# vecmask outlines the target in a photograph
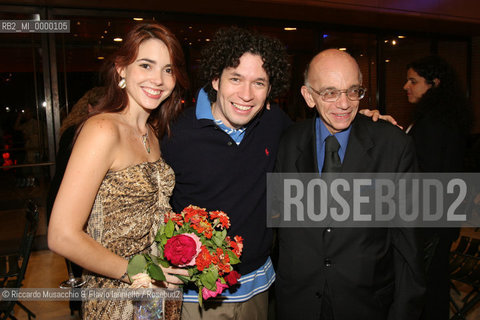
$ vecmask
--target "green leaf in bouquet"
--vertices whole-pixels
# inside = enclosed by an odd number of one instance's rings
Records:
[[[161,239],[160,244],[160,245],[165,246],[165,244],[166,244],[168,240],[165,234]]]
[[[198,296],[198,301],[201,308],[203,308],[203,299],[202,290],[202,286],[200,286],[198,287],[199,291]]]
[[[165,232],[164,232],[167,238],[171,238],[173,235],[174,230],[175,226],[173,221],[171,220],[169,220],[166,225],[165,228]]]
[[[165,231],[162,231],[162,234],[158,233],[155,239],[156,242],[159,243],[165,242],[167,239],[167,235],[166,237]]]
[[[211,239],[208,239],[203,236],[203,237],[200,238],[202,243],[203,244],[209,249],[211,249],[210,252],[215,252],[218,245],[216,245],[214,241],[212,243]]]
[[[200,280],[199,276],[195,276],[195,280],[196,279],[194,282],[195,286],[201,291],[201,289],[203,286],[202,282]]]
[[[240,263],[240,260],[232,250],[227,250],[227,253],[229,257],[230,263],[232,265]]]
[[[176,274],[178,275],[174,275],[178,278],[183,282],[185,283],[183,284],[186,284],[190,283],[192,279],[189,277],[180,275]]]
[[[158,264],[165,268],[170,267],[170,266],[169,262],[164,259],[160,258],[158,258]]]
[[[215,267],[211,267],[210,270],[213,274],[214,278],[217,279],[219,278],[218,269]]]
[[[130,278],[136,274],[144,272],[147,266],[147,261],[144,255],[140,254],[141,255],[136,255],[129,261],[127,269],[127,272]]]
[[[157,250],[158,257],[163,258],[164,258],[164,252],[163,247],[165,246],[160,243],[157,244],[157,248],[158,252]]]
[[[187,270],[189,274],[190,278],[191,277],[197,273],[198,269],[194,268],[188,268]]]
[[[155,241],[158,242],[159,242],[161,237],[164,235],[165,231],[165,225],[161,225],[155,237]]]
[[[149,255],[150,261],[153,262],[153,263],[158,265],[159,263],[159,257],[153,255]]]
[[[218,231],[216,231],[215,233],[214,231],[214,236],[212,238],[213,241],[217,247],[222,247],[224,238],[222,238],[222,233]]]
[[[166,278],[161,268],[157,265],[153,263],[150,263],[147,268],[147,271],[150,277],[158,281],[165,281],[166,279]]]
[[[212,270],[208,270],[208,271],[201,274],[200,276],[200,280],[203,286],[204,285],[208,290],[215,291],[216,291],[216,282],[217,276],[216,276],[214,271]]]

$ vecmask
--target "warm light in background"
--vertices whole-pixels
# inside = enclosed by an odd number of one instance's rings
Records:
[[[298,29],[295,27],[285,27],[284,30],[287,31],[295,31]]]

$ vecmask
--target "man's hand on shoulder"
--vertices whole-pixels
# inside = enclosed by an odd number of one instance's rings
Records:
[[[372,121],[376,122],[379,119],[387,121],[403,130],[403,127],[399,125],[395,119],[392,116],[388,115],[381,115],[379,111],[378,110],[362,109],[358,111],[360,112],[359,113],[364,115],[370,117]]]

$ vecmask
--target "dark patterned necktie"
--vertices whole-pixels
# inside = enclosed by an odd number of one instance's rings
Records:
[[[325,155],[323,167],[321,172],[341,172],[341,168],[342,166],[340,158],[338,152],[340,145],[338,141],[335,136],[331,135],[326,138],[325,143]]]

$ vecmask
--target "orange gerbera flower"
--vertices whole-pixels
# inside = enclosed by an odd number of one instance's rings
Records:
[[[201,219],[195,223],[194,224],[192,220],[191,227],[200,234],[203,234],[207,239],[211,239],[211,238],[213,235],[213,228],[211,224],[204,218]]]
[[[230,268],[230,260],[228,254],[227,254],[220,248],[218,248],[217,247],[215,256],[218,257],[218,264],[217,266],[219,271],[219,275],[222,275],[231,271]]]
[[[196,258],[196,265],[198,270],[201,271],[209,267],[212,262],[212,256],[209,251],[204,244],[201,246],[201,250],[200,252]]]
[[[243,248],[243,238],[240,236],[235,236],[234,239],[236,241],[229,241],[229,243],[232,248],[232,250],[238,258],[242,254]]]
[[[210,214],[211,219],[214,219],[216,225],[217,224],[219,223],[221,227],[221,229],[227,228],[227,230],[230,226],[230,220],[228,216],[225,212],[221,211],[211,211]]]
[[[184,216],[186,222],[189,222],[194,216],[196,221],[200,221],[198,220],[201,219],[201,217],[208,217],[208,215],[207,210],[206,212],[204,208],[202,208],[195,206],[191,205],[187,207],[182,211],[182,215]]]

